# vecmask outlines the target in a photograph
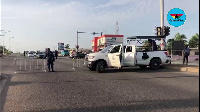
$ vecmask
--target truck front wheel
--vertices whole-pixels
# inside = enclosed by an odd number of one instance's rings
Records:
[[[157,59],[152,59],[154,60],[151,60],[150,64],[150,68],[154,70],[158,70],[161,66],[160,63],[161,65],[161,60]]]
[[[102,73],[105,72],[106,64],[104,61],[100,61],[97,63],[96,70],[98,73]]]

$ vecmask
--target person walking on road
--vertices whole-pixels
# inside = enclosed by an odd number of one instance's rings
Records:
[[[55,50],[55,56],[56,60],[58,56],[58,52],[59,51]]]
[[[50,51],[50,48],[48,48],[45,56],[44,55],[44,60],[47,56],[47,62],[49,73],[50,71],[50,66],[53,73],[54,72],[55,72],[53,68],[54,63],[53,63],[55,60],[53,53]]]
[[[184,53],[183,60],[183,65],[185,62],[186,59],[186,66],[188,63],[188,57],[190,54],[190,48],[189,50],[188,45],[185,45],[185,47],[183,53]]]
[[[24,50],[24,58],[26,53]]]

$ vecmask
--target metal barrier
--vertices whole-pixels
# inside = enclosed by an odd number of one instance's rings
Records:
[[[76,58],[74,58],[72,59],[73,63],[73,68],[72,69],[74,70],[78,68],[80,68],[84,66],[84,59]]]
[[[15,73],[18,73],[28,71],[34,72],[37,71],[42,71],[46,72],[46,66],[47,62],[46,64],[46,59],[38,59],[24,58],[16,58],[15,61]]]

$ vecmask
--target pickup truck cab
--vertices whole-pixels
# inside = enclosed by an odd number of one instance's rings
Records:
[[[142,68],[147,68],[145,67],[150,66],[151,69],[156,70],[160,68],[163,64],[168,64],[170,61],[169,57],[167,55],[167,51],[144,51],[146,50],[140,51],[136,51],[136,46],[134,45],[125,45],[120,44],[116,45],[112,45],[107,47],[101,51],[99,52],[87,54],[84,61],[84,65],[90,69],[91,71],[95,71],[95,70],[100,73],[105,72],[106,69],[112,67],[122,68],[123,67],[131,67],[138,66]]]

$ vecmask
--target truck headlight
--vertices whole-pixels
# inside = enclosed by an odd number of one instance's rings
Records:
[[[92,59],[96,56],[89,56],[88,59]]]

